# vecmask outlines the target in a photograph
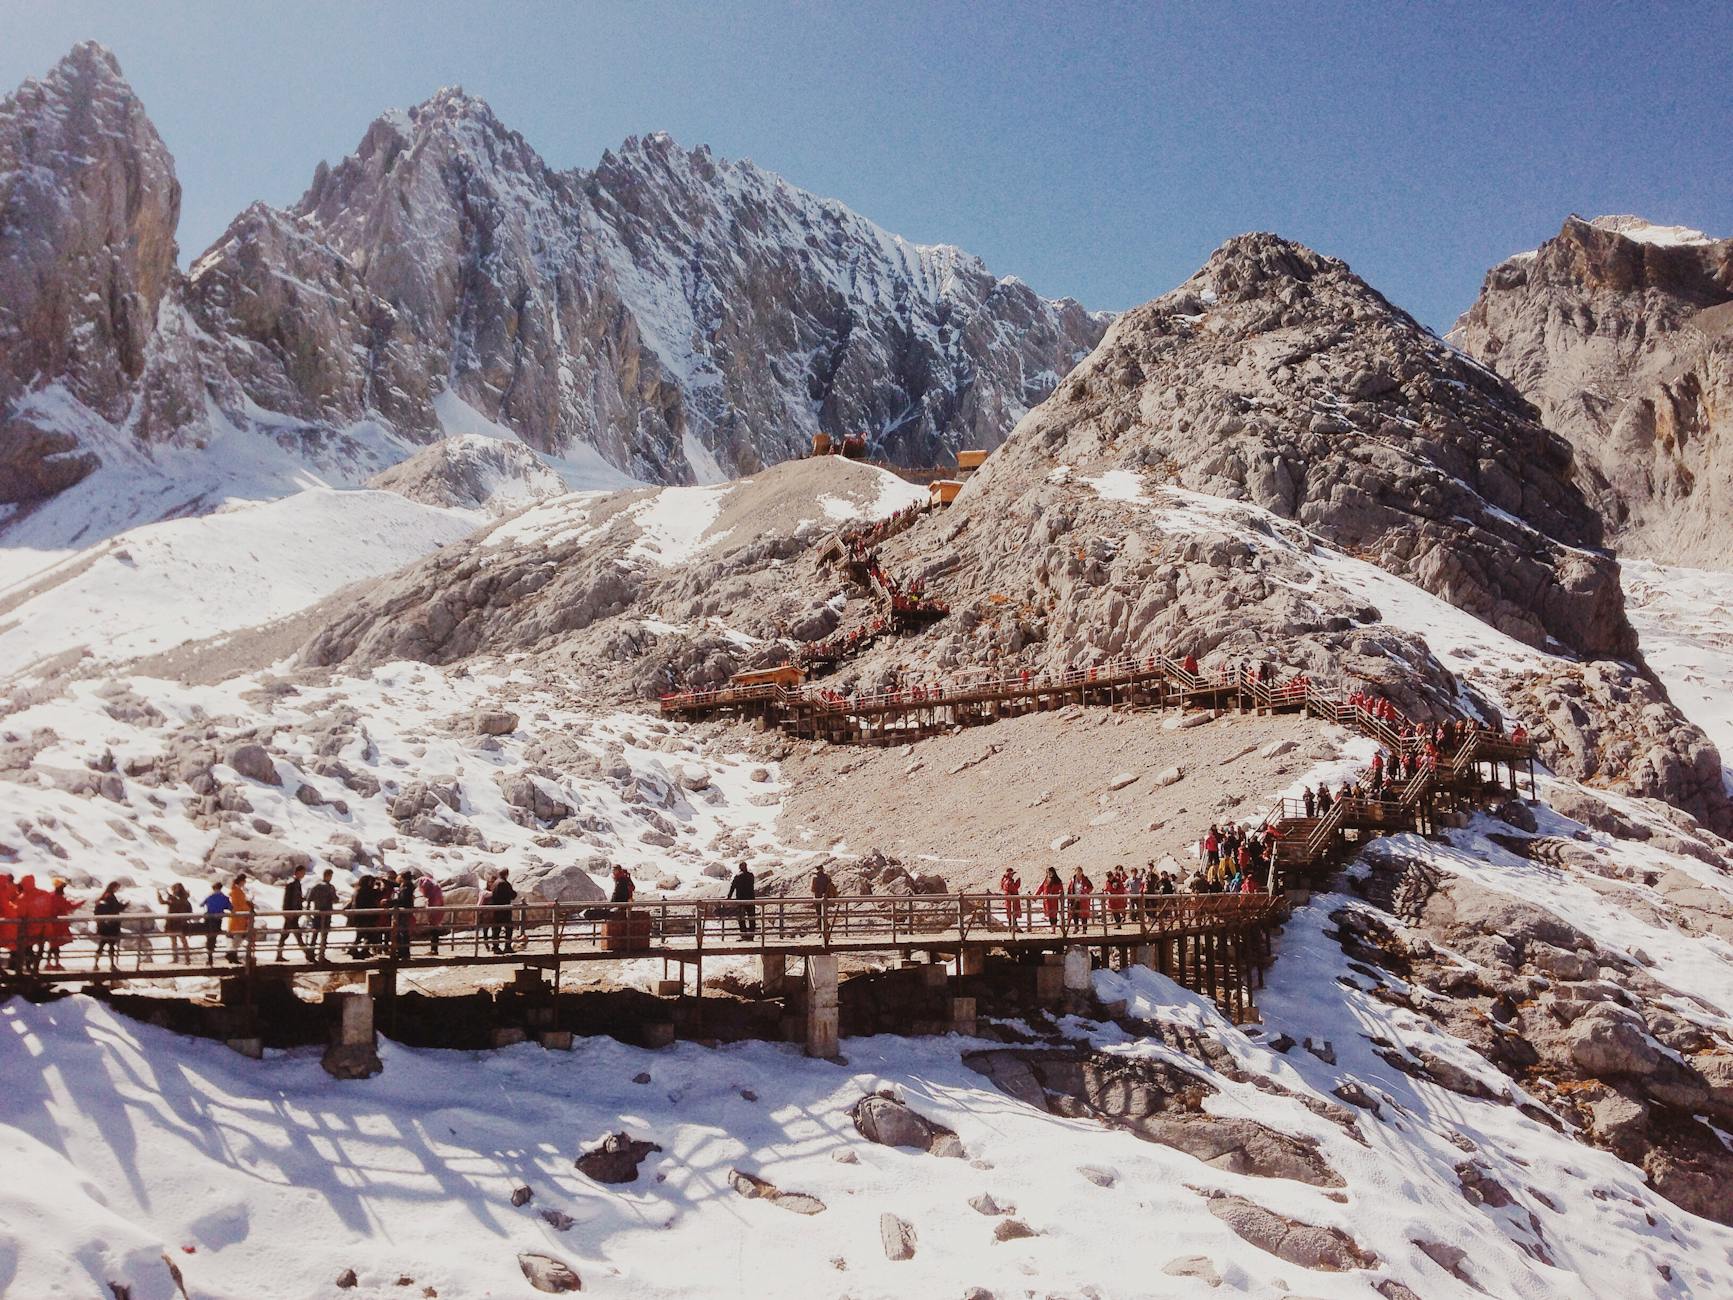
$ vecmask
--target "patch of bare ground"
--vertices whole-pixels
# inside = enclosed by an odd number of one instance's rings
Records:
[[[1333,756],[1337,743],[1318,722],[1294,716],[1227,715],[1199,725],[1168,729],[1177,713],[1072,709],[1015,718],[886,749],[796,745],[782,767],[786,789],[777,832],[792,847],[847,853],[885,852],[917,869],[942,873],[952,887],[994,888],[1005,863],[1018,865],[1027,890],[1039,883],[1033,872],[1050,864],[1067,873],[1077,861],[1093,876],[1116,863],[1137,864],[1170,856],[1188,865],[1191,846],[1212,821],[1254,816],[1317,759]]]

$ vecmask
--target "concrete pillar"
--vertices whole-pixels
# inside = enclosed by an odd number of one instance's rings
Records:
[[[830,1059],[839,1056],[838,959],[833,953],[806,957],[806,1052],[808,1056]]]
[[[1063,976],[1064,999],[1067,1010],[1074,1014],[1080,1014],[1087,1008],[1092,987],[1090,954],[1087,948],[1079,946],[1071,946],[1064,951]]]
[[[1038,1005],[1044,1008],[1055,1008],[1063,1002],[1064,996],[1063,967],[1056,965],[1044,964],[1035,968],[1035,998]]]
[[[1133,960],[1135,964],[1151,970],[1157,970],[1159,965],[1157,944],[1143,944],[1136,946],[1133,952]]]
[[[761,957],[761,988],[765,997],[781,997],[786,989],[787,957],[783,954],[766,952]]]
[[[334,1077],[342,1079],[366,1078],[381,1071],[382,1065],[377,1053],[374,1024],[374,1000],[370,990],[347,989],[328,993],[325,1001],[335,1007],[335,1023],[332,1030],[332,1039],[322,1059],[322,1067]]]
[[[977,976],[984,972],[985,962],[985,949],[977,947],[964,947],[959,950],[957,961],[957,973],[959,977]]]
[[[976,999],[972,997],[959,997],[951,999],[951,1031],[968,1036],[974,1036],[977,1030]]]

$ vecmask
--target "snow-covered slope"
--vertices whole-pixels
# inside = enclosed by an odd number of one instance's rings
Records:
[[[147,525],[127,531],[7,590],[0,587],[0,680],[73,650],[102,661],[118,661],[166,651],[184,643],[263,624],[305,608],[350,583],[388,573],[445,544],[465,536],[488,517],[483,512],[422,504],[387,491],[336,491],[319,487],[267,502],[239,504],[219,512]]]

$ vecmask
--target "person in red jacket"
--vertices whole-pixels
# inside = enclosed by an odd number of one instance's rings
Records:
[[[60,956],[62,948],[70,941],[72,934],[70,923],[66,918],[78,909],[79,903],[66,895],[66,883],[63,879],[55,878],[50,899],[52,921],[48,935],[49,960],[46,967],[51,970],[64,970]]]
[[[17,945],[14,956],[14,968],[20,972],[35,973],[41,969],[43,955],[55,914],[53,893],[36,887],[34,875],[25,875],[20,881],[15,905],[17,918]]]
[[[1093,885],[1079,864],[1074,870],[1072,877],[1067,886],[1067,892],[1071,898],[1071,921],[1077,925],[1087,925],[1090,918],[1090,897],[1094,891]]]
[[[1111,918],[1115,924],[1122,923],[1125,915],[1128,888],[1126,874],[1122,866],[1116,866],[1109,874],[1105,883],[1105,889],[1108,894],[1107,905]]]
[[[1060,900],[1066,890],[1055,868],[1049,867],[1040,885],[1035,892],[1043,898],[1043,908],[1049,927],[1054,928],[1058,927],[1060,912]]]
[[[18,887],[11,872],[2,872],[0,876],[0,947],[15,953],[18,947],[17,926],[17,911]]]
[[[1006,915],[1009,928],[1015,934],[1020,929],[1021,907],[1021,881],[1014,867],[1007,866],[1001,878],[1000,888],[1003,895]]]

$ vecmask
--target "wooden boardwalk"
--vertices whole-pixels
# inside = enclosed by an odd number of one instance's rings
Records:
[[[1242,1015],[1287,904],[1268,895],[1174,894],[1143,897],[1095,895],[1081,907],[1063,898],[1049,918],[1044,899],[1023,895],[1013,907],[1001,894],[762,898],[748,905],[716,900],[660,900],[644,904],[521,904],[502,909],[467,906],[410,914],[407,951],[395,940],[402,917],[387,910],[362,915],[334,913],[324,960],[315,960],[304,946],[315,940],[310,913],[254,912],[246,930],[168,934],[160,912],[118,916],[123,935],[113,956],[99,954],[93,919],[79,914],[59,954],[61,968],[8,977],[15,983],[78,985],[203,978],[231,981],[340,974],[511,966],[557,972],[567,964],[652,959],[695,968],[701,988],[703,962],[722,958],[911,957],[917,954],[958,959],[959,968],[979,968],[988,953],[1037,954],[1072,948],[1139,950],[1149,964],[1217,999],[1230,1014]],[[438,954],[432,951],[433,928],[441,929]],[[13,944],[37,937],[13,932]]]

